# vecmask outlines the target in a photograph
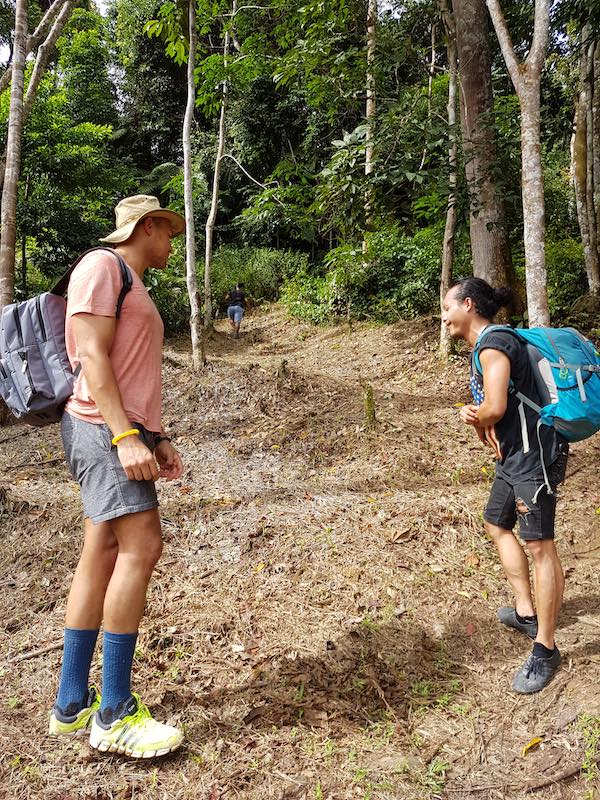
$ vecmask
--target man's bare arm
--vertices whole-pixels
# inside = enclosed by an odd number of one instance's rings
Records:
[[[491,348],[486,348],[479,355],[483,374],[484,400],[477,410],[478,422],[480,426],[485,427],[491,426],[501,420],[506,412],[511,368],[511,362],[507,355]]]
[[[117,319],[89,314],[75,314],[72,321],[78,356],[81,363],[82,371],[93,398],[104,420],[114,435],[124,432],[131,427],[131,422],[127,417],[109,356],[115,333]],[[123,439],[117,444],[119,459],[129,478],[137,480],[156,480],[158,476],[158,467],[152,453],[137,436],[130,436]]]

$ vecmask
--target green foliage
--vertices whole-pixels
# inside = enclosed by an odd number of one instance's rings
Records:
[[[322,323],[332,318],[333,314],[333,299],[329,283],[326,277],[312,274],[307,269],[299,272],[286,282],[281,291],[281,301],[291,315],[299,319],[317,324]]]
[[[82,8],[76,8],[73,12],[63,34],[58,40],[59,66],[71,116],[74,123],[82,122],[93,118],[97,124],[115,124],[116,117],[114,90],[109,75],[109,53],[106,24],[101,15],[95,11],[87,11]]]
[[[256,31],[256,16],[261,14],[254,7],[252,20],[244,20],[244,7],[233,19],[229,0],[196,0],[196,30],[198,38],[197,57],[195,66],[196,104],[209,117],[218,113],[221,105],[223,83],[227,82],[233,92],[242,91],[256,78],[268,71],[265,55],[268,48],[267,38]],[[161,38],[165,43],[165,54],[179,66],[188,62],[189,42],[187,27],[187,4],[182,5],[168,0],[159,7],[157,19],[148,20],[144,26],[144,31],[149,38]],[[232,40],[235,32],[237,47],[231,46],[228,57],[222,52],[226,34]],[[215,41],[222,42],[217,47],[215,52]]]
[[[586,781],[590,784],[596,784],[600,774],[598,768],[598,760],[600,757],[600,718],[586,714],[579,716],[577,726],[583,737],[585,746],[585,752],[581,770]],[[592,789],[590,799],[595,794]]]
[[[353,238],[357,231],[364,227],[366,181],[364,172],[365,168],[365,154],[367,126],[361,125],[351,132],[344,134],[342,139],[332,141],[333,154],[329,162],[320,172],[314,207],[319,217],[324,220],[326,228],[336,228],[343,238]]]
[[[160,313],[165,327],[165,331],[167,335],[184,332],[189,326],[189,304],[185,276],[185,266],[183,258],[171,258],[169,268],[165,270],[148,270],[144,276],[145,284],[149,288],[150,294]]]
[[[216,305],[220,304],[222,309],[226,307],[225,296],[238,282],[244,283],[246,292],[257,302],[277,299],[282,283],[296,273],[307,268],[307,257],[293,252],[261,248],[222,246],[214,254],[212,273],[212,290]]]
[[[587,283],[584,266],[583,248],[580,241],[570,238],[556,240],[546,240],[546,263],[547,267],[549,307],[552,315],[567,310],[577,298],[586,293],[587,289]]]
[[[297,274],[284,286],[281,299],[292,315],[305,320],[317,323],[347,315],[360,319],[372,319],[391,322],[433,312],[438,306],[442,231],[435,228],[424,228],[411,237],[391,227],[367,236],[368,248],[365,256],[359,246],[343,245],[332,250],[325,258],[325,270],[322,274],[305,271]],[[457,253],[457,270],[468,270],[468,250],[463,245]]]
[[[552,239],[561,239],[566,236],[579,237],[579,229],[577,219],[572,185],[570,175],[570,166],[568,154],[558,148],[553,148],[551,151],[544,153],[544,187],[547,236]]]
[[[65,87],[60,85],[55,74],[47,73],[40,86],[37,99],[25,131],[22,148],[22,179],[19,190],[18,234],[33,239],[32,257],[42,271],[50,275],[61,273],[79,251],[86,249],[112,226],[114,198],[127,190],[130,178],[124,174],[122,166],[111,157],[109,146],[112,127],[93,121],[94,107],[89,107],[90,116],[75,123],[71,116],[73,105]],[[4,102],[0,112],[4,115]]]
[[[112,36],[112,57],[119,79],[119,97],[121,109],[119,124],[113,135],[114,146],[121,157],[132,163],[136,176],[146,171],[150,172],[160,163],[181,163],[181,131],[187,91],[185,66],[178,65],[165,54],[165,43],[160,39],[150,38],[143,32],[144,24],[156,14],[160,6],[160,0],[108,0],[109,23]]]

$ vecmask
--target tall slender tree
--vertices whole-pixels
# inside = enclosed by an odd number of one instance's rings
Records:
[[[202,349],[201,328],[200,330],[201,311],[196,266],[195,224],[194,219],[192,157],[191,138],[196,97],[195,74],[197,43],[196,16],[196,0],[189,0],[188,7],[189,51],[188,49],[187,82],[188,91],[182,136],[184,163],[184,196],[186,227],[186,278],[190,307],[190,327],[193,365],[195,370],[199,370],[204,360]]]
[[[27,37],[25,47],[25,54],[26,56],[40,45],[46,37],[51,26],[55,18],[67,0],[54,0],[49,7],[32,34]],[[12,68],[12,63],[5,71],[0,78],[0,92],[4,91],[8,86],[11,80]]]
[[[600,128],[600,88],[595,85],[600,78],[597,71],[600,65],[597,54],[599,47],[592,34],[591,25],[585,24],[581,33],[582,41],[580,51],[580,83],[578,96],[576,100],[574,129],[571,152],[573,181],[578,219],[584,252],[584,259],[589,291],[597,296],[600,291],[600,254],[598,244],[599,225],[598,220],[600,185],[600,144],[597,138]]]
[[[456,205],[457,199],[457,171],[458,149],[456,135],[457,113],[456,115],[458,75],[458,59],[456,43],[456,28],[454,18],[447,0],[438,0],[446,34],[449,75],[447,111],[448,126],[450,141],[448,155],[449,177],[449,187],[443,243],[440,288],[440,305],[451,285],[454,256],[454,248],[457,213]],[[448,330],[445,325],[441,322],[440,337],[440,355],[442,359],[447,360],[452,350],[452,341]]]
[[[211,279],[212,275],[213,247],[214,231],[218,208],[221,168],[225,153],[226,135],[226,118],[229,96],[229,82],[226,76],[222,84],[222,90],[218,132],[217,150],[214,163],[213,182],[210,208],[205,227],[205,253],[204,276],[204,325],[205,331],[210,331],[213,324],[213,309]],[[224,68],[227,69],[231,41],[229,25],[225,25],[223,43]],[[233,0],[231,19],[233,23],[237,11],[237,0]]]
[[[366,109],[365,113],[366,125],[365,154],[365,176],[369,176],[374,171],[374,151],[376,104],[376,89],[375,66],[376,52],[377,0],[369,0],[367,14],[367,54],[366,85]],[[365,196],[365,225],[367,229],[373,225],[373,203],[372,192],[368,187]]]
[[[470,203],[469,226],[474,276],[483,278],[493,285],[505,285],[511,282],[512,263],[505,219],[505,209],[495,183],[496,161],[496,145],[493,121],[494,107],[491,68],[491,55],[488,34],[488,16],[483,0],[454,0],[453,4],[460,83],[460,106],[463,150],[465,159],[465,173]]]
[[[12,76],[6,157],[5,179],[2,193],[0,221],[1,228],[0,253],[0,308],[12,301],[14,292],[17,194],[21,159],[21,145],[23,122],[24,69],[25,69],[28,14],[27,0],[17,0],[15,14],[15,30],[13,46]]]
[[[548,303],[545,252],[545,208],[540,136],[540,93],[541,75],[545,60],[549,37],[549,0],[535,0],[534,23],[532,43],[527,57],[521,63],[517,58],[505,18],[498,0],[486,0],[489,11],[512,82],[519,98],[521,117],[521,150],[524,239],[528,317],[530,326],[547,326],[550,322]]]

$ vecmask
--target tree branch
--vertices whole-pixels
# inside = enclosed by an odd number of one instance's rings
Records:
[[[244,10],[254,9],[255,10],[270,10],[269,6],[250,5],[246,5],[238,8],[234,11],[226,13],[221,16],[233,18],[239,13]]]
[[[549,37],[549,0],[535,0],[534,23],[534,31],[531,49],[525,62],[527,66],[530,64],[534,72],[538,72],[542,68],[546,53]]]
[[[39,47],[35,63],[24,100],[24,106],[23,111],[25,124],[36,96],[40,81],[46,69],[48,60],[56,42],[63,30],[73,9],[75,0],[66,0],[45,41]]]
[[[437,0],[446,30],[449,36],[456,37],[456,25],[453,13],[451,11],[447,0]]]
[[[39,46],[39,45],[46,35],[51,24],[66,0],[54,0],[35,30],[27,39],[26,46],[27,52],[29,52]]]
[[[251,175],[235,157],[230,154],[222,154],[221,160],[227,158],[231,159],[246,176],[254,183],[263,189],[267,189],[271,186],[279,186],[279,183],[276,181],[269,182],[269,184],[264,184],[260,182]],[[273,198],[283,207],[284,205],[277,197]]]
[[[506,21],[500,6],[499,0],[486,0],[486,4],[508,69],[514,86],[518,94],[521,94],[524,89],[524,80],[522,72],[516,56],[511,38]]]
[[[51,24],[66,0],[54,0],[44,16],[33,33],[27,38],[25,48],[26,55],[38,47],[46,35]],[[10,83],[11,77],[11,65],[9,65],[0,79],[0,93],[4,91]]]

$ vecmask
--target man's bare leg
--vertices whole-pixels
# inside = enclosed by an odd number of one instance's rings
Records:
[[[506,576],[515,594],[515,607],[518,614],[522,617],[527,617],[535,615],[531,590],[528,559],[523,549],[515,537],[512,531],[498,527],[486,521],[485,525],[486,529],[497,549]]]
[[[124,516],[111,521],[111,528],[118,545],[118,553],[113,571],[104,599],[104,621],[105,629],[114,633],[132,633],[137,632],[144,609],[148,584],[154,568],[162,552],[162,539],[159,515],[157,509],[153,509]]]
[[[156,508],[119,517],[110,522],[112,532],[118,544],[118,553],[104,599],[103,689],[100,711],[100,718],[103,724],[111,725],[120,715],[134,713],[136,706],[131,697],[131,674],[139,625],[144,609],[148,584],[154,568],[162,552],[162,540],[159,516]]]
[[[534,563],[534,576],[535,596],[538,619],[538,631],[536,640],[552,651],[555,645],[554,635],[564,589],[564,575],[553,540],[539,540],[526,542],[527,547],[532,556]]]
[[[99,629],[102,620],[105,593],[112,575],[117,555],[117,540],[113,533],[109,522],[103,522],[96,525],[87,517],[84,522],[85,530],[83,549],[73,579],[67,602],[65,626],[69,628],[82,629]]]
[[[77,566],[68,597],[65,624],[63,659],[60,682],[54,711],[51,720],[51,732],[61,733],[61,724],[56,717],[64,723],[93,701],[88,694],[89,673],[103,612],[104,596],[113,571],[117,554],[117,542],[108,523],[95,524],[86,517],[83,549]]]

